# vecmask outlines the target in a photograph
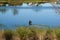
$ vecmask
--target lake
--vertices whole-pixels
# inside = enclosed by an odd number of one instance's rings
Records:
[[[27,26],[29,25],[29,20],[31,20],[33,25],[43,25],[56,26],[60,26],[60,15],[59,11],[60,9],[57,9],[57,10],[49,3],[42,4],[38,6],[30,6],[24,3],[22,6],[12,7],[13,6],[5,7],[0,7],[0,29],[8,28],[12,28],[12,29],[16,26],[24,26],[22,25]],[[60,7],[60,5],[57,6]],[[3,9],[3,10],[2,11],[2,9]]]

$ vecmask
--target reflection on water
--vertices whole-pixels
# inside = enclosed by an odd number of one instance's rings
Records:
[[[6,12],[7,11],[6,8],[0,8],[0,12],[2,12],[2,14]]]
[[[3,8],[0,8],[0,12],[3,14],[6,14],[4,13],[10,9]],[[13,11],[13,15],[17,15],[18,14],[18,10],[15,8],[11,11]]]
[[[17,9],[14,8],[13,11],[13,15],[17,15],[18,13]]]
[[[40,7],[39,5],[38,7],[35,6],[35,7],[8,7],[3,9],[0,9],[0,24],[2,24],[5,25],[6,27],[3,28],[11,28],[12,29],[14,28],[14,26],[17,26],[20,25],[21,26],[21,25],[26,25],[26,26],[30,24],[28,22],[29,22],[29,20],[31,20],[33,25],[37,24],[36,25],[41,25],[42,24],[43,25],[55,26],[56,25],[60,26],[60,14],[59,15],[56,13],[55,9],[51,7],[50,4],[49,7],[46,7],[46,6],[44,7],[44,6],[42,6]],[[4,12],[2,13],[2,11]],[[2,27],[0,27],[1,29]],[[4,15],[3,14],[4,13]],[[3,26],[1,25],[1,26]],[[4,11],[3,10],[4,10]]]
[[[31,10],[34,10],[32,11],[38,12],[44,10],[40,8],[41,9],[37,8],[35,8]]]
[[[5,25],[3,24],[0,24],[0,30],[8,26]]]
[[[56,13],[59,13],[60,15],[60,8],[56,9],[52,7],[42,7],[38,6],[38,7],[33,8],[35,7],[19,7],[15,8],[16,7],[13,8],[12,6],[12,11],[13,15],[17,15],[18,13],[18,9],[17,11],[18,8],[21,9],[31,9],[36,12],[43,11],[41,10],[48,9],[54,9]],[[11,8],[6,9],[8,8],[0,8],[0,12],[3,14],[5,14],[6,11],[10,9]],[[19,9],[19,11],[20,11],[20,10]]]

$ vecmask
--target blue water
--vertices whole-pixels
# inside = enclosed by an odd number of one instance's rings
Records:
[[[1,9],[4,8],[6,10],[4,11],[0,11],[0,29],[7,28],[12,28],[12,29],[16,26],[21,25],[19,26],[23,25],[28,26],[29,24],[28,25],[29,20],[31,20],[33,25],[43,25],[56,26],[60,26],[60,13],[55,12],[58,10],[55,10],[51,4],[46,4],[48,3],[44,4],[40,4],[42,5],[37,7],[38,6],[29,6],[25,4],[21,5],[23,6],[11,7],[0,7]],[[48,5],[48,6],[47,7],[47,5]],[[15,10],[15,11],[14,12],[14,10]],[[3,26],[3,27],[2,28],[2,26]]]

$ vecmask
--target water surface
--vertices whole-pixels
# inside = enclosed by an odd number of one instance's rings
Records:
[[[60,14],[59,11],[58,13],[56,9],[55,11],[55,9],[51,4],[47,3],[46,4],[42,4],[39,6],[29,6],[26,4],[21,5],[23,6],[11,7],[0,7],[0,29],[7,28],[12,28],[12,29],[16,26],[21,25],[19,26],[23,25],[28,26],[29,24],[28,25],[29,20],[31,20],[33,25],[43,25],[56,26],[60,26]],[[48,5],[48,6],[47,7],[47,5]],[[3,9],[3,10],[2,11],[2,9]]]

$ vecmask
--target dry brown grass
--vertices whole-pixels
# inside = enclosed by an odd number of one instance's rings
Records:
[[[7,30],[9,31],[4,30],[6,31],[0,31],[0,40],[59,40],[57,39],[56,30],[54,30],[48,29],[49,30],[38,28],[33,28],[25,27],[21,27],[19,28],[18,28],[13,31]],[[8,38],[10,36],[12,38],[9,39],[5,39]]]
[[[0,40],[4,40],[3,33],[3,31],[0,31]]]

